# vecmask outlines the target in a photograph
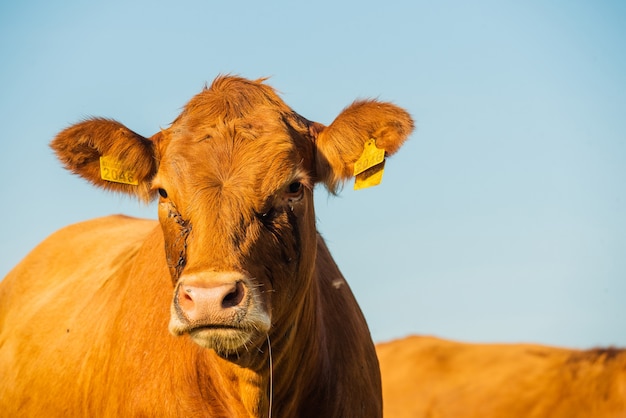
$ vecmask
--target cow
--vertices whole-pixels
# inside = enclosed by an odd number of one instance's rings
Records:
[[[407,111],[391,103],[365,98],[349,104],[329,126],[305,119],[287,105],[265,79],[250,80],[234,75],[220,75],[187,103],[172,124],[147,139],[113,119],[89,118],[62,130],[50,144],[65,168],[99,187],[150,201],[158,198],[158,221],[115,215],[71,225],[49,236],[9,273],[0,286],[0,416],[181,417],[381,417],[382,409],[380,373],[375,348],[366,321],[351,291],[316,228],[313,200],[314,185],[323,184],[332,193],[338,193],[343,183],[368,166],[354,169],[368,145],[384,155],[371,170],[397,151],[412,132],[414,123]]]
[[[626,418],[626,351],[618,348],[598,348],[587,350],[577,350],[530,344],[476,344],[456,342],[428,336],[410,336],[405,338],[376,345],[382,377],[385,416],[399,418],[407,417],[416,418],[490,418],[513,417],[538,418]]]

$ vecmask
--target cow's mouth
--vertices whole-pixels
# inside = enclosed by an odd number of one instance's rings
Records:
[[[197,326],[187,331],[191,339],[197,344],[205,348],[212,349],[218,353],[223,355],[227,355],[235,353],[244,347],[249,346],[251,342],[259,337],[258,332],[251,328],[226,325],[212,325]]]
[[[186,331],[187,333],[191,334],[194,332],[204,330],[237,330],[244,331],[245,329],[241,327],[227,325],[215,324],[216,325],[211,324],[213,325],[208,325],[196,326]]]
[[[217,324],[212,324],[208,325],[200,325],[191,327],[183,332],[186,333],[193,337],[195,335],[199,333],[222,332],[234,332],[249,333],[253,331],[253,330],[238,326],[231,325]]]

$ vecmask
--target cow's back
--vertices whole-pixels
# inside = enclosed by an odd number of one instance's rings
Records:
[[[626,352],[617,349],[583,351],[529,344],[468,344],[428,337],[415,336],[377,345],[382,377],[385,415],[390,417],[493,418],[505,417],[552,418],[626,418]]]

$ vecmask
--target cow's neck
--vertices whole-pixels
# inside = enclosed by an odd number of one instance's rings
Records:
[[[231,371],[225,370],[225,378],[237,379],[243,402],[251,416],[265,417],[270,416],[296,416],[298,412],[297,408],[302,406],[304,398],[313,399],[321,396],[314,382],[322,381],[320,374],[325,370],[324,362],[327,357],[323,351],[323,336],[321,332],[317,282],[311,280],[311,288],[292,317],[275,325],[265,341],[258,347],[249,349],[246,354],[241,354],[228,358]]]
[[[237,410],[237,412],[231,409],[230,413],[236,416],[263,417],[277,416],[271,411],[267,387],[267,382],[269,379],[269,367],[265,370],[255,370],[248,367],[243,367],[238,364],[244,359],[240,357],[238,361],[218,357],[218,362],[222,373],[220,373],[222,382],[217,382],[222,391],[229,387],[233,391],[231,407],[239,403],[243,406],[244,411]],[[259,355],[258,359],[267,357],[264,355]]]
[[[313,281],[311,290],[307,295],[299,312],[299,316],[289,323],[285,323],[282,330],[278,329],[272,333],[271,338],[273,361],[273,403],[280,414],[275,416],[298,416],[299,411],[294,408],[301,406],[307,398],[316,397],[317,388],[315,382],[324,381],[319,376],[327,368],[323,366],[324,358],[320,319],[320,315],[318,311],[318,300],[317,283]]]

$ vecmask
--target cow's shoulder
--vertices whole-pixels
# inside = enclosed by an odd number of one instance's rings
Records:
[[[145,308],[156,298],[144,289],[134,289],[146,281],[156,281],[154,277],[140,274],[136,268],[139,259],[149,258],[139,264],[158,266],[167,274],[166,268],[155,248],[162,249],[160,229],[156,221],[115,215],[82,222],[62,228],[45,239],[0,282],[0,349],[0,374],[7,378],[0,382],[0,390],[5,396],[0,402],[0,409],[11,411],[16,407],[26,414],[38,415],[43,409],[68,411],[68,415],[89,415],[103,413],[101,399],[109,399],[107,407],[113,413],[124,406],[123,395],[126,390],[122,385],[117,392],[105,382],[121,382],[120,373],[132,374],[134,369],[126,357],[127,353],[150,351],[145,335],[156,334],[156,330],[137,328],[131,335],[127,331],[131,318],[157,317]],[[29,398],[20,405],[5,405],[12,393],[37,393],[37,398]],[[83,399],[82,389],[88,387],[95,398]],[[168,293],[166,280],[163,292],[167,301]],[[160,328],[167,337],[165,322]]]
[[[359,416],[376,416],[383,407],[377,399],[381,390],[378,360],[364,316],[350,287],[333,258],[322,236],[318,233],[315,272],[316,285],[319,290],[320,304],[318,310],[323,329],[323,348],[327,362],[322,362],[317,371],[319,381],[333,383],[320,389],[332,392],[334,396],[317,394],[321,399],[327,396],[325,401],[329,416],[348,416],[358,410]],[[336,365],[343,365],[339,369]],[[368,400],[365,404],[362,399]]]

